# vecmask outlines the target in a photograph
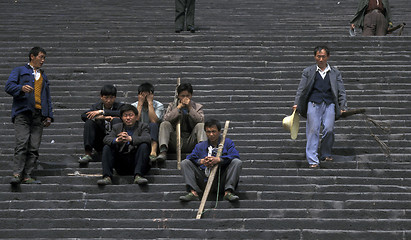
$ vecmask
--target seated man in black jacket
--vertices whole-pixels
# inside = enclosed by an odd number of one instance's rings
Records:
[[[101,90],[100,95],[101,101],[92,105],[90,110],[84,112],[81,116],[82,120],[85,122],[83,135],[84,143],[85,155],[79,159],[79,164],[86,164],[92,160],[92,152],[93,148],[99,153],[101,153],[103,146],[103,139],[107,133],[111,130],[114,121],[120,122],[119,118],[120,114],[119,110],[123,103],[115,102],[117,90],[113,85],[104,85]]]
[[[148,180],[143,177],[150,169],[150,163],[149,159],[151,138],[148,125],[137,120],[138,116],[138,110],[133,106],[129,104],[125,104],[120,109],[121,123],[114,124],[112,129],[109,134],[104,137],[104,145],[102,157],[103,178],[97,181],[98,185],[107,185],[112,183],[113,169],[114,168],[118,174],[134,174],[134,183],[141,185],[147,184]]]

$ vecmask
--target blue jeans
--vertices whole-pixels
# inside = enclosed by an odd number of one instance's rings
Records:
[[[307,143],[306,148],[306,157],[309,164],[319,164],[319,159],[317,150],[319,145],[320,131],[321,126],[323,126],[321,141],[320,152],[321,158],[331,157],[331,151],[333,146],[334,140],[334,133],[335,111],[335,104],[331,104],[327,105],[324,101],[320,104],[318,104],[313,102],[309,102],[308,105],[307,115],[306,130]]]

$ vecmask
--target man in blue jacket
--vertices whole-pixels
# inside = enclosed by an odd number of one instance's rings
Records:
[[[52,106],[48,78],[41,68],[45,61],[46,56],[46,52],[43,48],[37,47],[33,47],[29,53],[29,62],[27,65],[18,67],[12,70],[5,87],[5,91],[13,97],[12,112],[12,122],[14,123],[15,131],[16,144],[13,163],[13,176],[10,183],[14,185],[22,183],[28,184],[41,183],[30,176],[34,168],[39,155],[39,148],[43,131],[43,127],[49,127],[53,119]]]
[[[327,61],[330,55],[330,50],[325,46],[317,46],[314,50],[314,56],[316,64],[309,67],[303,70],[302,76],[295,99],[293,110],[297,109],[300,115],[307,118],[306,125],[306,135],[307,139],[306,150],[306,157],[309,164],[310,168],[315,168],[319,167],[319,159],[329,161],[333,160],[331,152],[334,141],[334,121],[340,117],[342,112],[346,110],[347,106],[346,94],[345,89],[340,71],[335,68],[330,66]],[[320,157],[317,151],[319,144],[320,130],[322,124],[323,127],[320,151]]]
[[[232,139],[226,138],[225,140],[222,153],[220,157],[215,157],[221,140],[221,125],[219,121],[215,119],[210,119],[205,122],[204,127],[208,140],[198,143],[190,155],[188,155],[186,159],[181,162],[181,169],[186,185],[188,194],[180,197],[180,201],[188,201],[199,200],[199,193],[202,193],[205,188],[209,174],[214,165],[219,165],[220,169],[219,171],[220,176],[216,176],[215,180],[217,181],[213,183],[213,189],[216,190],[218,184],[215,183],[220,179],[220,188],[224,193],[224,199],[231,202],[239,200],[239,198],[234,192],[238,184],[240,174],[242,167],[242,163],[239,157],[239,153],[236,149]]]

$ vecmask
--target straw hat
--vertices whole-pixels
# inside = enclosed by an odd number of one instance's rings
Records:
[[[295,140],[297,137],[297,136],[299,129],[299,114],[294,110],[293,114],[284,118],[282,124],[285,129],[290,131],[291,135],[291,139]]]

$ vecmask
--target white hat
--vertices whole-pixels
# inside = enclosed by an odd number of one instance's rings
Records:
[[[296,115],[296,110],[294,110],[293,114],[284,118],[282,124],[285,129],[290,131],[291,135],[291,139],[295,140],[297,137],[299,129],[299,116],[298,112]]]

